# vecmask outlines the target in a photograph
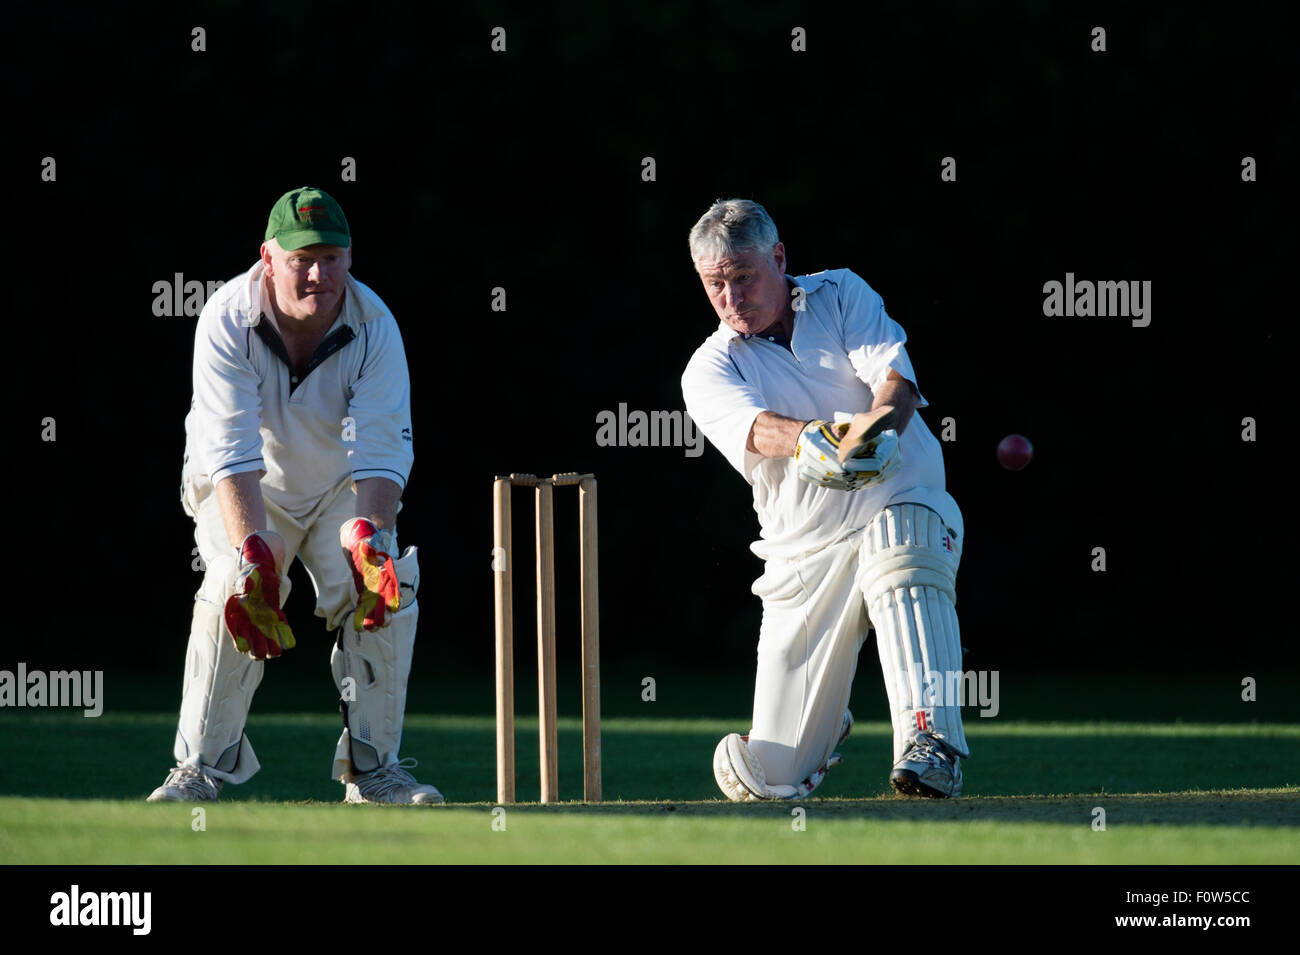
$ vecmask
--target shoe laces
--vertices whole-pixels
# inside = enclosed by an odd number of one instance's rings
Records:
[[[909,758],[913,758],[931,762],[942,762],[947,761],[955,763],[952,756],[943,740],[929,733],[919,733],[912,739],[912,748],[908,754]]]
[[[421,784],[407,771],[418,766],[418,761],[410,756],[381,767],[365,775],[357,780],[358,788],[368,797],[384,797],[404,786],[417,787]]]
[[[215,799],[219,793],[219,781],[192,767],[182,766],[171,770],[163,786],[176,788],[183,791],[195,793],[207,799]]]

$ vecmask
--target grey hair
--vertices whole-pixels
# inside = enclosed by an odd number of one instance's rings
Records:
[[[739,199],[718,199],[691,229],[689,241],[692,260],[697,263],[702,258],[713,259],[736,256],[753,250],[770,251],[779,241],[776,226],[763,206],[751,200]]]

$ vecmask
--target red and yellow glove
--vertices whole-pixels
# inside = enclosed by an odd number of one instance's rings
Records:
[[[249,534],[241,544],[239,558],[239,573],[235,583],[235,593],[226,602],[224,610],[225,619],[239,652],[249,653],[256,660],[279,657],[284,650],[295,646],[296,642],[280,604],[279,585],[280,581],[279,564],[283,559],[283,545],[276,535]],[[268,538],[280,547],[279,560]]]
[[[374,630],[384,626],[385,612],[396,612],[400,606],[399,583],[391,555],[396,543],[391,530],[378,530],[371,521],[364,518],[354,518],[343,525],[340,532],[340,540],[350,566],[359,598],[353,622],[356,630]]]

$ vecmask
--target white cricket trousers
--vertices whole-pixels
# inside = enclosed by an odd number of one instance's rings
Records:
[[[872,626],[860,583],[867,554],[865,528],[809,556],[792,561],[770,560],[751,590],[764,601],[758,648],[752,727],[749,734],[749,749],[759,759],[770,785],[796,785],[822,767],[837,745],[861,649]]]
[[[227,537],[219,504],[210,482],[203,478],[187,480],[183,497],[185,509],[195,520],[195,539],[207,569],[198,593],[187,651],[180,716],[173,752],[180,765],[201,765],[214,776],[235,784],[247,781],[261,766],[243,730],[254,694],[262,679],[265,663],[237,652],[223,618],[224,603],[232,592],[236,552]],[[324,495],[311,511],[300,517],[291,516],[267,497],[265,503],[269,527],[284,539],[286,547],[285,573],[295,557],[304,563],[316,593],[316,614],[324,618],[328,631],[339,627],[357,601],[351,570],[339,540],[339,527],[356,515],[350,476]],[[281,607],[289,597],[289,579],[281,576]]]

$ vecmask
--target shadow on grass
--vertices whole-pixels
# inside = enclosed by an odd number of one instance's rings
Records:
[[[797,803],[767,803],[737,804],[714,800],[709,802],[514,804],[507,812],[532,814],[579,813],[590,815],[675,815],[683,817],[789,818],[796,807],[803,807],[808,819],[865,820],[875,822],[987,822],[1092,824],[1097,806],[1105,810],[1106,827],[1142,825],[1181,825],[1287,827],[1300,826],[1300,789],[1146,794],[1109,794],[1102,796],[1055,795],[966,797],[956,800],[933,800],[888,796],[865,799],[811,799]]]
[[[862,723],[841,748],[845,763],[832,771],[808,807],[837,814],[841,802],[864,817],[981,818],[968,813],[1019,813],[1028,803],[1015,797],[1038,795],[1031,803],[1056,817],[1089,818],[1093,806],[1105,807],[1109,822],[1134,819],[1169,822],[1160,794],[1178,793],[1179,820],[1220,824],[1297,825],[1297,793],[1271,793],[1262,803],[1220,791],[1282,789],[1300,784],[1300,733],[1295,726],[1134,724],[1122,727],[1075,724],[1004,724],[1000,730],[973,724],[970,737],[973,758],[965,763],[965,799],[954,803],[887,799],[892,742],[884,723]],[[144,799],[172,766],[173,715],[116,713],[92,720],[50,711],[21,715],[0,713],[0,795],[81,799]],[[604,806],[581,811],[618,812],[790,811],[785,804],[736,807],[721,802],[710,768],[713,750],[729,721],[664,721],[617,719],[607,721],[603,735]],[[343,788],[328,777],[340,728],[337,716],[325,714],[252,715],[247,729],[263,767],[246,785],[225,787],[223,801],[340,802]],[[401,752],[421,761],[414,775],[437,786],[453,804],[490,804],[496,793],[492,718],[412,716],[408,719]],[[560,725],[560,801],[581,800],[582,751],[579,723],[567,718]],[[516,741],[517,799],[537,799],[536,720],[519,720]]]

